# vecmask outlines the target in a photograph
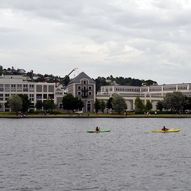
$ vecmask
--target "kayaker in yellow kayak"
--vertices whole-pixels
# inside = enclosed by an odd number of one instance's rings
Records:
[[[168,131],[169,129],[164,126],[163,127],[161,130],[164,131]]]

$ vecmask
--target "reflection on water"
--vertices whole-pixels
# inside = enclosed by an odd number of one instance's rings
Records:
[[[77,190],[108,191],[129,190],[133,191],[160,190],[189,190],[191,187],[190,179],[191,173],[191,151],[190,147],[191,133],[190,123],[191,119],[12,119],[0,119],[1,123],[0,128],[0,191],[68,191]],[[181,132],[168,134],[160,134],[144,133],[147,131],[160,128],[164,125],[170,128],[181,128]],[[102,128],[111,129],[110,133],[93,134],[85,133],[89,129],[94,129],[97,125]]]

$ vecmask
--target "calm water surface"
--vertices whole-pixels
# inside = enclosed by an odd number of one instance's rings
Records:
[[[5,191],[108,191],[175,191],[184,191],[191,190],[191,123],[191,119],[0,119],[0,190]],[[181,132],[177,133],[161,134],[148,133],[147,131],[160,128],[164,125],[170,128],[181,128]],[[111,129],[111,133],[105,133],[93,134],[85,133],[89,129],[93,129],[97,125],[103,128]]]

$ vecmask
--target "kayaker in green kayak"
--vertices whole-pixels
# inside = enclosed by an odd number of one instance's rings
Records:
[[[169,129],[164,126],[163,127],[161,130],[164,131],[168,131]]]
[[[100,129],[97,125],[96,127],[96,132],[99,132],[100,130]]]

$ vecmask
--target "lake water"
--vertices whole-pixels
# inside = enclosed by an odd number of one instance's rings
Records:
[[[184,191],[191,190],[191,119],[0,119],[0,190],[3,191],[128,191]],[[155,129],[159,129],[164,125],[169,128],[181,128],[180,133],[169,133],[163,134],[146,132]],[[94,129],[97,125],[106,129],[111,129],[111,133],[104,133],[92,134],[86,133],[87,130]]]

